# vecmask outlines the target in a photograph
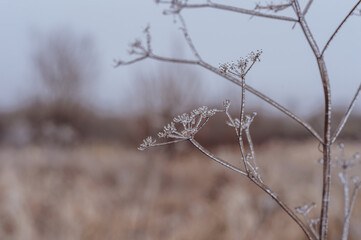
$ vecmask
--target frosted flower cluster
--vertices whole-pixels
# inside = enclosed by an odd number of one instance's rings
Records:
[[[156,141],[157,140],[155,140],[150,136],[144,139],[142,144],[140,144],[140,147],[139,145],[138,150],[141,150],[142,151],[146,149],[155,145]]]
[[[158,133],[158,137],[164,138],[187,139],[193,137],[197,133],[207,120],[209,118],[216,114],[217,112],[221,112],[223,110],[209,109],[206,105],[194,110],[190,113],[184,113],[174,118],[172,122],[164,127],[163,131]],[[183,129],[180,131],[178,131],[175,125],[176,123],[181,125]]]
[[[218,112],[224,112],[224,110],[210,109],[206,106],[203,106],[193,110],[189,113],[184,113],[175,117],[172,122],[163,127],[163,131],[162,131],[157,134],[159,138],[163,138],[170,139],[177,141],[192,139],[198,131],[202,128],[209,118],[213,116]],[[138,149],[140,150],[144,150],[150,147],[167,144],[168,143],[172,143],[175,141],[157,144],[155,140],[151,137],[147,137],[143,142]]]
[[[260,50],[255,51],[257,52],[250,52],[246,57],[242,57],[235,62],[225,63],[220,65],[220,72],[224,74],[227,73],[232,73],[239,76],[244,77],[244,75],[248,72],[255,62],[260,61],[260,56],[263,52]]]

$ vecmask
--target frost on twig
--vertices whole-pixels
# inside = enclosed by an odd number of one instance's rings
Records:
[[[284,10],[292,6],[292,1],[287,1],[284,3],[277,4],[271,3],[273,2],[263,5],[259,3],[256,4],[255,9],[256,10],[267,10],[272,11],[276,13],[280,11]]]
[[[114,62],[114,67],[117,67],[121,65],[128,65],[145,59],[150,56],[152,52],[152,48],[151,44],[152,40],[150,32],[150,25],[149,25],[143,30],[143,34],[145,35],[145,43],[140,39],[136,39],[131,43],[129,45],[130,49],[128,51],[129,55],[136,55],[140,57],[130,61],[124,61],[115,59]]]
[[[316,230],[320,220],[319,218],[313,219],[309,218],[309,213],[310,213],[312,209],[316,207],[316,205],[317,204],[313,203],[309,205],[308,204],[304,204],[295,208],[296,213],[302,215],[303,218],[307,224],[315,238],[318,239],[319,239],[319,237]]]
[[[224,110],[210,109],[206,106],[203,106],[193,110],[189,113],[184,113],[174,118],[172,122],[163,127],[163,131],[158,133],[158,138],[170,139],[169,140],[161,143],[157,143],[152,137],[147,137],[143,142],[138,149],[140,150],[144,150],[150,147],[164,145],[183,141],[193,139],[200,129],[208,122],[209,118],[213,116],[219,112],[224,112]]]
[[[249,71],[257,61],[260,61],[260,55],[262,54],[262,50],[257,50],[256,52],[252,52],[248,54],[245,58],[242,57],[238,60],[236,62],[226,63],[220,65],[220,72],[224,74],[229,73],[233,75],[237,76],[241,78],[244,78]]]
[[[142,151],[146,149],[155,145],[156,144],[156,140],[155,140],[150,136],[144,139],[142,144],[140,144],[140,147],[139,145],[138,150],[141,150]]]

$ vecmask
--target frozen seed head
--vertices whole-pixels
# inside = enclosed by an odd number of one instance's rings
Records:
[[[158,143],[151,137],[147,137],[139,147],[138,150],[144,150],[150,147],[168,144],[190,139],[192,139],[202,127],[203,127],[210,117],[214,116],[217,112],[223,112],[226,110],[210,109],[206,106],[203,106],[193,110],[189,113],[185,113],[181,114],[176,117],[174,117],[172,122],[164,126],[162,131],[157,134],[158,138],[168,138],[172,140],[166,142]]]
[[[172,122],[163,127],[163,132],[159,132],[158,135],[159,138],[166,138],[175,133],[177,130],[175,126],[175,124],[176,123]]]
[[[316,204],[314,203],[310,204],[312,205],[304,204],[300,206],[295,208],[295,211],[299,214],[303,215],[307,215],[312,209],[316,207]]]
[[[226,99],[223,103],[223,105],[226,111],[227,110],[228,110],[230,106],[231,102],[230,100]]]
[[[140,144],[140,147],[139,145],[138,150],[142,151],[146,149],[155,145],[156,141],[157,140],[155,140],[150,136],[148,136],[148,137],[144,139],[142,144]]]
[[[242,57],[240,58],[235,62],[220,64],[219,68],[220,72],[224,74],[229,73],[236,74],[234,75],[239,75],[240,77],[244,77],[244,75],[248,72],[255,62],[260,61],[260,55],[262,54],[262,50],[258,50],[255,52],[250,52],[246,57]]]

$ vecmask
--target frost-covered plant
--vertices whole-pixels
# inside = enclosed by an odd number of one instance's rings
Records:
[[[332,106],[329,76],[324,58],[324,54],[340,29],[351,16],[361,16],[361,10],[356,8],[360,5],[361,0],[356,3],[337,27],[324,46],[321,48],[314,38],[305,17],[314,0],[308,0],[304,8],[302,9],[298,0],[285,0],[280,3],[256,4],[254,9],[248,9],[222,4],[207,0],[203,3],[194,3],[188,0],[156,0],[157,3],[169,5],[163,14],[172,15],[179,24],[185,40],[194,55],[194,59],[183,59],[161,56],[154,53],[151,44],[150,28],[148,27],[144,30],[145,36],[145,43],[137,39],[131,46],[130,54],[138,55],[135,59],[128,61],[115,61],[116,66],[132,64],[148,58],[160,61],[177,63],[198,65],[232,82],[241,87],[241,106],[239,118],[234,118],[229,114],[230,101],[225,101],[222,109],[209,109],[205,107],[198,108],[190,113],[178,116],[158,134],[158,138],[165,139],[161,143],[151,137],[147,137],[140,146],[138,150],[145,150],[146,148],[184,141],[188,141],[208,157],[228,168],[233,170],[247,177],[277,202],[282,209],[297,223],[310,240],[327,240],[331,181],[331,167],[338,169],[340,178],[344,188],[345,215],[342,240],[347,240],[351,214],[357,193],[361,186],[361,182],[357,176],[350,176],[350,168],[360,164],[359,155],[355,155],[350,159],[346,158],[343,151],[343,145],[339,146],[339,154],[332,162],[331,147],[335,142],[349,117],[361,90],[361,83],[356,91],[352,100],[343,117],[335,129],[331,129],[332,115]],[[291,22],[299,25],[314,55],[320,74],[325,102],[324,115],[324,129],[321,136],[311,125],[288,109],[269,97],[246,84],[246,75],[254,65],[260,59],[261,51],[251,53],[246,57],[230,63],[221,64],[219,68],[215,67],[203,60],[192,41],[181,13],[188,9],[199,9],[202,8],[211,8],[253,16]],[[307,130],[319,143],[322,147],[323,158],[320,162],[323,167],[323,184],[321,210],[318,218],[314,219],[309,217],[309,213],[316,207],[315,203],[302,205],[292,210],[263,182],[259,169],[256,163],[255,152],[250,132],[250,126],[256,114],[245,114],[245,94],[246,90],[257,96],[291,118]],[[233,128],[237,136],[241,154],[240,167],[234,166],[224,160],[217,157],[197,142],[194,137],[215,113],[224,113],[228,119],[227,125]],[[291,8],[294,13],[294,17],[284,16],[278,13]],[[349,194],[351,184],[353,184],[351,199]]]

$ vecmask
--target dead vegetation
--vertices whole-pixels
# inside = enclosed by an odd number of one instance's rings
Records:
[[[276,204],[261,191],[251,186],[246,179],[228,170],[222,169],[196,151],[188,151],[176,156],[169,162],[168,155],[157,150],[145,154],[130,150],[116,144],[82,144],[75,148],[64,148],[32,145],[22,148],[2,147],[0,153],[0,239],[48,239],[116,239],[133,240],[154,239],[161,240],[222,239],[226,240],[241,239],[305,239],[301,230],[278,208]],[[278,142],[274,141],[258,146],[258,159],[268,161],[260,161],[263,177],[292,207],[317,199],[316,204],[321,200],[318,193],[322,187],[319,171],[322,167],[316,160],[321,157],[315,142]],[[342,186],[335,176],[331,214],[335,216],[330,223],[330,232],[334,239],[338,239],[343,223],[342,213],[343,205]],[[238,161],[238,150],[236,146],[226,146],[213,150],[216,154],[234,162]],[[350,239],[357,239],[361,233],[358,227],[360,223],[360,205],[357,201],[350,230]],[[359,144],[349,142],[346,151],[353,152],[359,149]],[[289,189],[287,184],[292,184],[294,188]]]

